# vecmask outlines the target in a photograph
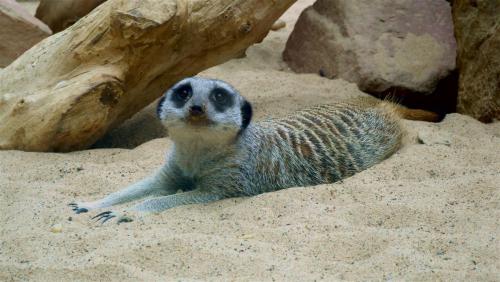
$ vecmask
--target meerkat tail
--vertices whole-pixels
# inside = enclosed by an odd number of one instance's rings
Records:
[[[418,109],[410,109],[400,105],[398,105],[397,104],[396,111],[401,117],[401,118],[409,120],[415,120],[433,122],[438,122],[441,120],[441,116],[438,114],[434,112]]]
[[[437,113],[430,111],[419,109],[411,109],[404,106],[400,104],[395,100],[387,97],[384,101],[377,98],[368,96],[370,97],[353,98],[355,99],[349,100],[359,106],[368,107],[379,107],[384,108],[389,111],[396,113],[399,118],[410,120],[426,121],[431,122],[439,122],[443,117]]]

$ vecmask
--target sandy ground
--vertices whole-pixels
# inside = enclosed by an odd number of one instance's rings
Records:
[[[116,280],[128,281],[193,280],[284,280],[301,281],[342,279],[349,280],[462,280],[500,281],[500,275],[500,208],[500,123],[484,125],[466,116],[451,113],[442,123],[403,122],[408,131],[408,142],[400,151],[386,161],[341,182],[329,185],[295,188],[248,198],[230,199],[204,205],[183,206],[122,225],[98,225],[89,220],[93,214],[74,215],[66,205],[70,201],[98,199],[147,175],[162,163],[170,143],[167,138],[155,138],[163,134],[155,120],[153,104],[101,141],[100,147],[113,145],[114,149],[96,149],[65,154],[0,151],[0,280],[77,281]],[[270,34],[263,43],[248,49],[248,56],[205,71],[202,75],[226,80],[235,85],[254,105],[257,119],[283,114],[305,106],[364,95],[354,85],[340,80],[327,80],[315,75],[299,75],[288,72],[280,57],[287,36],[299,11],[311,1],[300,1],[283,17],[288,23],[287,28]],[[53,232],[53,225],[61,225],[61,232]]]

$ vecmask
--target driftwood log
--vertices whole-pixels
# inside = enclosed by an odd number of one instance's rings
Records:
[[[219,64],[240,54],[249,46],[263,39],[275,21],[295,0],[266,1],[262,0],[110,0],[97,7],[94,11],[69,28],[46,39],[28,51],[6,68],[0,72],[0,149],[15,149],[31,151],[69,151],[87,148],[107,131],[116,126],[156,99],[170,86],[181,78],[195,74],[209,67]]]

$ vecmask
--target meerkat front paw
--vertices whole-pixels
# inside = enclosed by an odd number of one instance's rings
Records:
[[[101,213],[100,213],[92,218],[96,220],[96,222],[101,222],[99,223],[103,224],[109,220],[116,218],[116,222],[117,224],[130,222],[134,220],[129,216],[125,214],[121,214],[117,212],[111,211],[106,211]]]

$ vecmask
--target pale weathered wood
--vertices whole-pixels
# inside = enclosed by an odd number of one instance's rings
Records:
[[[91,13],[69,28],[48,38],[28,51],[0,73],[0,148],[36,151],[68,151],[87,148],[108,130],[114,127],[156,99],[170,86],[178,80],[225,61],[236,56],[253,43],[261,41],[277,18],[292,4],[294,0],[267,1],[261,0],[195,0],[183,1],[163,0],[110,0],[99,6]]]

